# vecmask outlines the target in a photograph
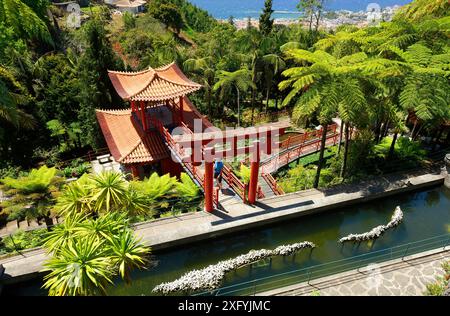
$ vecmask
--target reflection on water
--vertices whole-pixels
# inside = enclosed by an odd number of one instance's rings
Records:
[[[174,280],[192,269],[198,269],[246,253],[252,249],[272,249],[280,245],[304,241],[314,242],[317,246],[313,251],[306,250],[289,257],[277,257],[228,273],[223,285],[230,285],[253,279],[342,259],[447,233],[450,226],[450,190],[440,187],[419,192],[404,194],[330,212],[308,216],[280,223],[270,227],[210,240],[155,254],[157,265],[149,270],[133,272],[133,284],[127,286],[118,280],[115,286],[108,289],[109,295],[152,295],[151,290],[160,283]],[[385,224],[389,221],[397,205],[400,205],[404,213],[404,222],[397,227],[388,231],[376,241],[357,244],[350,243],[342,245],[338,243],[338,239],[351,233],[363,233],[378,225]],[[47,294],[39,289],[41,282],[37,280],[5,289],[10,295],[30,295]]]

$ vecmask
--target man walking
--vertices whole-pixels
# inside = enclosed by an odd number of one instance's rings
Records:
[[[214,169],[214,178],[216,179],[217,183],[217,185],[222,192],[222,173],[224,164],[223,163],[220,158],[216,158],[215,160]]]

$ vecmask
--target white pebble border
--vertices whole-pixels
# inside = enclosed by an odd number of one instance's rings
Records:
[[[263,249],[259,250],[252,250],[245,254],[232,259],[225,260],[218,263],[199,270],[193,270],[185,274],[177,280],[170,282],[160,284],[153,289],[153,292],[159,292],[165,294],[173,292],[183,292],[205,290],[213,290],[219,287],[226,273],[239,268],[248,264],[253,263],[266,258],[274,256],[287,256],[306,248],[315,248],[316,246],[311,242],[306,241],[304,242],[280,246],[272,250]]]
[[[391,218],[390,222],[386,225],[381,225],[374,228],[368,232],[360,234],[351,234],[347,236],[340,239],[339,242],[342,243],[350,241],[363,241],[375,239],[381,236],[385,231],[398,225],[402,222],[403,218],[403,213],[400,207],[398,205],[395,209],[394,213]]]

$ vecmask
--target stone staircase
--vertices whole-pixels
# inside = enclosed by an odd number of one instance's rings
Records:
[[[276,196],[270,186],[264,178],[263,178],[260,173],[258,176],[258,183],[261,188],[261,189],[264,194],[265,198]]]
[[[43,228],[47,228],[47,226],[44,220],[37,221],[36,219],[28,220],[27,221],[26,219],[21,221],[15,220],[7,222],[6,226],[0,229],[0,238],[14,233],[18,230],[27,231]],[[53,224],[54,225],[58,224],[62,222],[62,218],[57,217],[53,217],[55,218],[52,218]]]

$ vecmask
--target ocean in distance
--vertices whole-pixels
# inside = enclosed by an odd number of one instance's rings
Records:
[[[265,0],[188,0],[192,3],[203,9],[207,10],[212,16],[218,19],[228,19],[231,15],[236,19],[244,19],[248,17],[254,18],[258,18],[264,5]],[[411,2],[411,0],[328,0],[326,7],[329,10],[346,10],[355,11],[366,10],[368,4],[373,3],[377,3],[383,8],[387,6],[399,5],[403,5]],[[274,12],[273,17],[277,19],[294,19],[301,16],[296,7],[299,1],[297,0],[273,0],[273,6]]]

